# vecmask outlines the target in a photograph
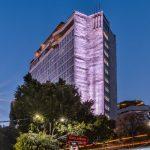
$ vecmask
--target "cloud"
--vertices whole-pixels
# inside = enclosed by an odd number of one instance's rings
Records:
[[[0,102],[4,102],[9,103],[11,102],[11,100],[1,99],[0,98]]]
[[[5,80],[7,81],[2,81],[4,82],[0,83],[0,89],[4,88],[8,86],[12,83],[12,80]]]
[[[8,92],[0,92],[0,99],[5,99],[9,97],[10,95],[14,95],[14,91],[8,91],[10,92],[6,91]]]
[[[8,79],[0,82],[0,89],[4,88],[9,86],[18,80],[18,78],[17,77],[21,75],[19,75],[20,73],[18,70],[17,72],[12,74],[14,75],[12,76]]]

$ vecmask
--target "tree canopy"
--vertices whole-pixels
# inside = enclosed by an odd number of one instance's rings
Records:
[[[128,112],[128,114],[124,114],[119,117],[118,118],[116,122],[117,126],[116,124],[117,128],[116,131],[119,136],[134,136],[138,134],[146,133],[150,133],[149,126],[147,124],[148,120],[145,118],[144,114],[136,112]]]
[[[0,127],[0,150],[12,150],[13,148],[12,149],[13,146],[16,142],[16,138],[19,134],[17,130],[15,128],[9,127],[2,127],[4,128]]]
[[[95,121],[91,122],[91,126],[92,125],[90,129],[86,130],[86,131],[85,135],[90,138],[88,139],[91,141],[103,141],[114,138],[116,136],[114,131],[115,127],[115,121],[113,120],[109,120],[106,116],[100,115],[101,116],[96,116],[95,115],[94,120]]]
[[[114,135],[112,123],[113,122],[104,116],[94,116],[93,111],[93,107],[94,101],[89,100],[82,102],[81,97],[76,87],[72,85],[66,84],[66,82],[61,79],[56,83],[47,82],[45,83],[41,83],[36,80],[32,78],[31,74],[27,74],[24,78],[24,83],[18,87],[15,93],[15,100],[12,102],[11,107],[10,117],[11,121],[11,125],[17,125],[18,128],[23,134],[20,135],[15,146],[16,150],[19,150],[19,146],[23,147],[23,143],[31,143],[32,147],[38,146],[37,142],[38,143],[44,144],[40,141],[44,141],[52,137],[52,135],[55,135],[55,139],[59,138],[60,136],[64,136],[70,134],[81,135],[85,135],[89,137],[91,142],[95,141],[96,139],[103,140],[111,139]],[[66,118],[67,122],[62,123],[59,121],[60,117]],[[35,142],[34,138],[39,140],[36,141]],[[51,139],[52,144],[54,139]],[[42,136],[45,139],[41,139]]]
[[[78,94],[78,90],[75,86],[66,84],[62,79],[58,80],[60,81],[56,83],[47,82],[42,84],[36,80],[32,78],[31,74],[27,74],[24,78],[24,84],[18,87],[16,92],[15,93],[15,99],[13,103],[12,103],[10,115],[11,121],[12,119],[11,124],[18,124],[19,129],[23,132],[27,132],[29,125],[32,121],[32,118],[35,113],[39,113],[43,115],[48,121],[52,122],[56,121],[59,117],[64,116],[71,120],[82,122],[83,120],[88,122],[91,117],[92,120],[93,116],[93,108],[92,110],[93,101],[90,100],[83,103],[81,101],[81,97],[79,93]],[[18,121],[13,121],[18,119],[22,119]]]

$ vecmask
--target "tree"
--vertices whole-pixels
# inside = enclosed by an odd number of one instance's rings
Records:
[[[105,141],[111,139],[115,137],[115,131],[114,133],[115,125],[115,121],[111,120],[110,120],[106,117],[102,115],[98,116],[95,116],[91,122],[92,123],[85,123],[84,121],[82,122],[68,121],[64,123],[56,123],[56,131],[55,133],[60,136],[72,134],[75,135],[83,136],[83,135],[88,137],[90,142],[99,141]]]
[[[16,143],[16,139],[18,136],[19,135],[18,131],[14,128],[10,127],[2,127],[4,128],[0,127],[0,150],[12,150],[13,149],[13,145]]]
[[[4,137],[2,127],[0,125],[0,149],[2,149],[2,147],[4,144],[4,140],[3,135]]]
[[[114,133],[115,125],[115,121],[113,120],[109,120],[106,116],[100,115],[101,116],[96,116],[92,124],[92,128],[91,129],[86,131],[85,136],[86,134],[89,138],[90,142],[97,141],[105,141],[111,139],[115,137],[115,131]]]
[[[99,116],[95,117],[93,114],[93,107],[94,101],[90,100],[83,102],[81,100],[80,93],[79,95],[78,90],[75,86],[66,84],[66,82],[61,79],[56,83],[47,82],[42,84],[36,80],[31,78],[31,74],[27,74],[24,78],[24,81],[23,85],[19,86],[15,94],[15,101],[12,103],[11,108],[10,117],[11,121],[11,125],[18,125],[19,130],[24,133],[28,132],[30,124],[34,122],[33,117],[36,113],[41,114],[44,118],[44,128],[39,123],[38,128],[32,125],[32,128],[35,127],[34,130],[35,134],[38,134],[39,130],[51,133],[47,131],[53,131],[57,127],[55,123],[57,123],[60,117],[64,116],[68,120],[67,124],[63,125],[62,124],[55,130],[55,134],[59,135],[70,134],[70,133],[78,135],[87,135],[93,141],[97,139],[104,140],[111,138],[114,134],[112,126],[112,121],[103,116]]]
[[[24,78],[24,84],[18,87],[17,90],[15,94],[15,100],[12,105],[10,115],[10,119],[12,120],[11,124],[14,125],[18,124],[19,126],[19,130],[23,132],[27,132],[29,127],[29,125],[32,121],[33,114],[37,113],[37,112],[41,114],[46,118],[46,123],[51,122],[53,127],[54,122],[58,120],[60,116],[64,116],[66,117],[70,120],[78,121],[82,122],[84,120],[89,121],[89,119],[93,117],[92,107],[93,103],[93,101],[89,101],[82,103],[81,100],[80,93],[79,95],[78,90],[75,86],[66,84],[61,78],[58,83],[54,83],[48,82],[42,84],[37,81],[38,80],[32,79],[31,74],[27,74]],[[24,120],[14,121],[15,120],[19,120],[17,119],[22,119]]]
[[[71,121],[73,122],[59,123],[60,122],[56,123],[56,132],[54,132],[58,134],[57,135],[61,136],[66,135],[70,135],[68,134],[82,136],[86,133],[87,130],[91,130],[92,128],[92,124],[87,124],[84,122],[78,123],[80,122]]]
[[[30,132],[29,133],[25,133],[20,135],[21,136],[17,138],[17,142],[14,147],[15,150],[59,150],[59,147],[57,139],[54,138],[54,137],[47,135],[46,134],[42,132],[38,133],[34,133]]]
[[[117,120],[117,130],[116,130],[118,135],[121,136],[135,136],[133,135],[141,133],[145,132],[146,128],[143,114],[141,114],[134,112],[130,112],[130,113],[120,116]]]

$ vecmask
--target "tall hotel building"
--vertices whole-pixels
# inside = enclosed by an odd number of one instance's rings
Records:
[[[117,109],[117,92],[116,69],[116,41],[115,36],[110,29],[110,25],[103,12],[99,12],[88,16],[79,12],[74,12],[70,18],[68,19],[66,23],[61,22],[51,34],[47,39],[35,53],[35,57],[30,64],[30,72],[32,75],[32,77],[36,79],[42,83],[47,81],[56,82],[61,78],[65,80],[70,84],[74,84],[78,89],[82,97],[83,101],[91,99],[95,101],[94,110],[96,115],[103,114],[110,118],[115,118]]]

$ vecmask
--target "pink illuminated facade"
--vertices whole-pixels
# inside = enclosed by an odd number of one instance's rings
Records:
[[[105,114],[108,118],[115,118],[117,109],[117,91],[116,68],[116,43],[115,36],[111,31],[109,23],[103,13],[104,12],[99,12],[95,14],[88,16],[79,12],[74,12],[72,16],[68,20],[66,23],[60,23],[54,31],[48,38],[41,46],[39,50],[35,54],[35,58],[31,61],[30,68],[30,72],[34,78],[41,82],[45,82],[49,80],[53,82],[57,82],[59,78],[63,78],[68,84],[74,84],[78,88],[83,100],[93,99],[95,102],[94,108],[97,115],[101,114]]]

